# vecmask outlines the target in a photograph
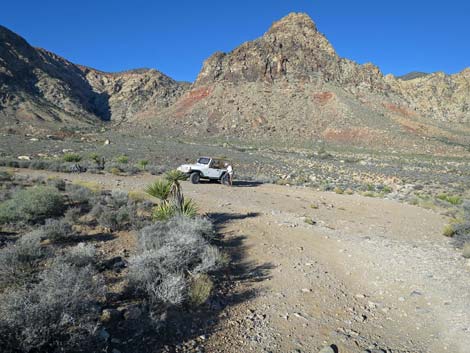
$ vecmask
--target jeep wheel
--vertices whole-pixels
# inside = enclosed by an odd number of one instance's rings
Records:
[[[190,176],[190,180],[192,184],[198,184],[200,180],[200,174],[196,172],[193,172]]]

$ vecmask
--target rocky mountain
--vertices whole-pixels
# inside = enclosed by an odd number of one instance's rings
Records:
[[[383,75],[377,67],[371,64],[360,65],[350,60],[339,57],[332,46],[307,15],[292,13],[274,24],[261,38],[243,44],[229,53],[216,53],[206,60],[200,73],[192,87],[172,106],[153,119],[147,120],[158,125],[162,118],[173,125],[172,130],[196,136],[213,135],[245,140],[295,142],[321,139],[337,143],[355,144],[366,146],[421,148],[423,141],[459,145],[469,145],[470,127],[470,114],[467,108],[470,97],[470,90],[467,71],[451,76],[442,74],[414,75],[406,80]]]
[[[31,47],[27,42],[6,28],[0,27],[0,117],[10,123],[49,123],[52,127],[67,124],[86,124],[109,121],[111,125],[126,128],[140,126],[156,134],[183,135],[197,137],[210,137],[273,143],[299,143],[322,140],[334,143],[372,147],[414,150],[434,151],[465,147],[470,144],[470,68],[454,75],[414,73],[400,77],[386,76],[373,64],[359,64],[339,56],[331,44],[306,14],[292,13],[278,21],[260,38],[244,43],[228,53],[217,52],[206,60],[194,84],[178,82],[155,70],[141,69],[118,73],[107,73],[74,64],[45,50]]]
[[[169,106],[185,91],[189,84],[178,82],[153,69],[134,70],[120,73],[107,73],[74,64],[46,50],[32,47],[22,38],[4,27],[0,27],[0,119],[5,120],[9,126],[22,125],[45,125],[49,127],[56,127],[90,124],[111,120],[118,122],[122,120],[131,120],[136,112],[151,107],[156,112]]]

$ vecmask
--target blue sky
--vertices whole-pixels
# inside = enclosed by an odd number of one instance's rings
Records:
[[[79,1],[57,0],[3,1],[0,13],[0,23],[24,37],[30,44],[48,49],[74,62],[106,71],[119,71],[133,68],[146,67],[155,68],[179,80],[193,81],[200,69],[203,61],[215,51],[229,51],[243,42],[256,38],[264,33],[272,23],[290,12],[305,12],[311,16],[319,28],[332,43],[340,56],[352,59],[360,63],[371,62],[379,66],[384,73],[402,74],[415,71],[455,73],[470,65],[470,2],[461,0],[434,1],[428,0],[361,1],[253,0],[201,0],[161,1],[139,0],[83,0]]]

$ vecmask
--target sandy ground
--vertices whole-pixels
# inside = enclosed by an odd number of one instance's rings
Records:
[[[335,344],[340,352],[360,353],[367,349],[374,352],[470,353],[470,265],[441,233],[448,220],[436,212],[388,200],[315,191],[307,188],[261,184],[240,183],[231,188],[214,183],[191,184],[184,182],[183,187],[185,195],[194,199],[203,211],[214,220],[224,236],[224,245],[233,255],[233,294],[223,305],[218,323],[203,339],[204,352],[317,352],[326,345]],[[106,188],[140,191],[156,177],[148,175],[126,177],[87,174],[75,175],[22,170],[17,173],[36,175],[58,175],[67,180],[79,180],[95,182]]]

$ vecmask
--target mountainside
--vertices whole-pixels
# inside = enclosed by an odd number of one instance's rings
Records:
[[[174,105],[157,116],[156,120],[149,119],[150,115],[143,116],[146,122],[155,121],[157,126],[162,119],[173,125],[172,131],[199,136],[205,134],[255,140],[281,141],[292,143],[320,139],[338,143],[354,144],[371,147],[418,148],[433,141],[438,144],[466,145],[470,143],[470,113],[466,108],[470,100],[470,90],[467,71],[451,76],[436,74],[421,76],[405,81],[389,75],[385,78],[376,66],[369,64],[360,65],[350,60],[341,58],[307,15],[293,13],[273,24],[266,34],[255,40],[243,44],[229,53],[216,53],[207,59],[194,85]]]
[[[112,120],[118,122],[124,119],[131,120],[134,114],[150,105],[156,110],[170,106],[189,84],[177,82],[156,70],[138,70],[112,74],[99,71],[74,64],[46,50],[32,47],[23,39],[9,30],[0,26],[0,118],[12,126],[16,123],[45,124],[49,127],[57,127]]]
[[[153,129],[154,134],[182,135],[289,143],[319,140],[370,147],[387,147],[428,151],[470,145],[470,68],[454,75],[414,73],[400,77],[384,76],[377,66],[369,63],[361,65],[339,56],[308,15],[293,13],[276,22],[261,38],[244,43],[229,53],[217,52],[206,60],[194,84],[178,82],[153,69],[142,69],[116,73],[106,73],[90,68],[76,65],[45,50],[33,48],[24,39],[0,26],[0,117],[10,122],[32,123],[52,122],[50,126],[111,121],[111,125],[140,126]]]

